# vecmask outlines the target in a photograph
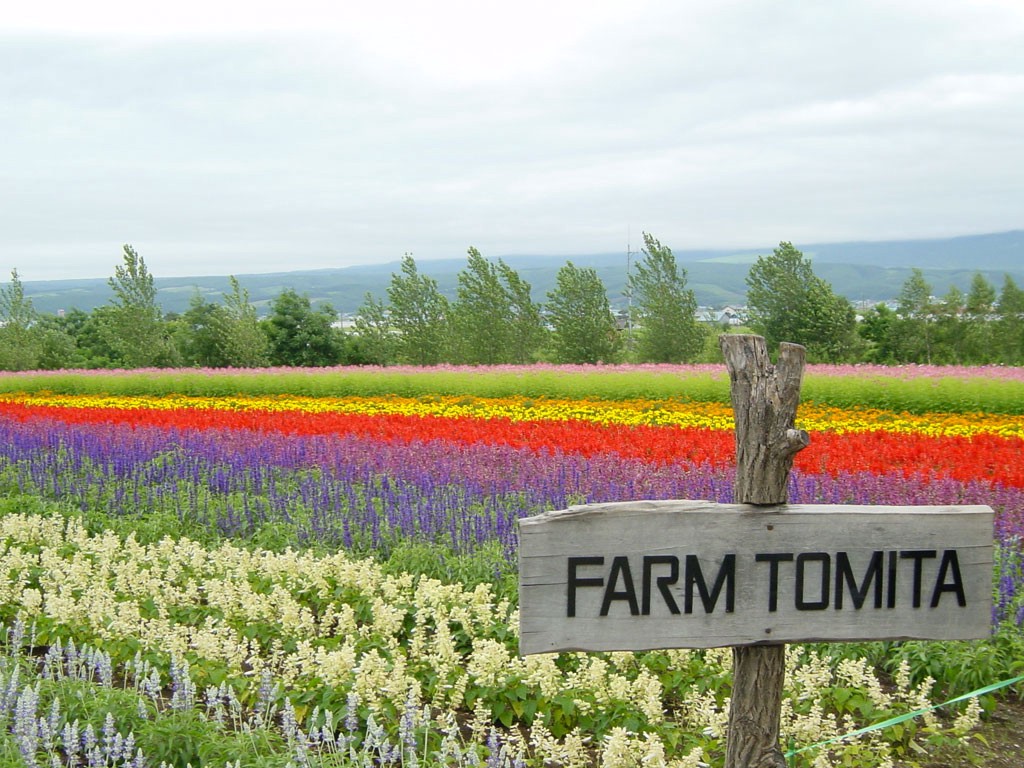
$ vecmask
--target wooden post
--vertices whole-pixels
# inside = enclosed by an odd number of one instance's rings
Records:
[[[730,391],[736,426],[737,465],[734,500],[738,503],[757,505],[786,504],[788,479],[794,455],[810,443],[807,433],[794,427],[805,360],[805,348],[797,344],[781,343],[777,367],[771,365],[764,337],[751,335],[725,334],[718,338],[730,378]],[[727,736],[725,768],[787,768],[779,742],[782,692],[785,668],[785,644],[733,647],[734,676]]]
[[[983,638],[991,632],[993,544],[991,507],[928,507],[788,505],[787,485],[794,455],[810,443],[806,433],[794,428],[804,365],[804,347],[782,343],[777,366],[771,366],[763,337],[726,334],[719,339],[729,373],[736,426],[737,470],[733,505],[690,500],[654,500],[581,505],[520,519],[520,654],[572,651],[636,651],[666,648],[733,647],[734,677],[726,745],[726,768],[787,768],[779,740],[786,642]],[[806,563],[821,580],[805,585]],[[926,609],[921,596],[932,594]]]

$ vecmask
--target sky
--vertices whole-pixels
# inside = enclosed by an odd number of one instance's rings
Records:
[[[1024,8],[1022,0],[519,0],[499,3],[486,0],[291,0],[138,2],[38,0],[6,6],[0,22],[0,277],[17,268],[21,281],[109,277],[122,262],[122,245],[131,243],[155,277],[266,273],[395,262],[408,252],[418,261],[463,257],[471,245],[489,258],[527,254],[564,256],[638,250],[645,231],[673,249],[773,247],[783,240],[802,243],[944,237],[1024,228]]]

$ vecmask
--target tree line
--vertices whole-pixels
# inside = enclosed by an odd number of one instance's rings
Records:
[[[260,318],[246,291],[233,275],[219,303],[195,294],[183,314],[163,314],[154,281],[141,255],[127,244],[110,280],[110,302],[89,312],[73,309],[59,316],[36,312],[15,269],[0,290],[0,370],[94,368],[391,365],[655,362],[670,363],[717,361],[717,328],[698,320],[695,296],[670,249],[645,232],[642,255],[627,277],[629,312],[624,320],[612,311],[605,287],[595,269],[565,263],[542,303],[532,300],[530,283],[501,259],[490,260],[471,247],[452,300],[442,293],[435,280],[422,273],[411,254],[404,255],[383,296],[366,295],[351,328],[341,328],[334,307],[285,288],[271,301],[268,316]],[[881,303],[859,318],[850,302],[814,273],[810,260],[786,241],[770,255],[759,257],[747,275],[747,327],[774,345],[782,341],[802,343],[812,362],[850,362],[1024,365],[1024,293],[1007,274],[1000,292],[978,273],[966,295],[954,287],[938,300],[919,269],[901,288],[895,309]]]

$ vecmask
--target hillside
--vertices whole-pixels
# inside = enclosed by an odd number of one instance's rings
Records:
[[[1007,273],[1024,286],[1024,230],[944,239],[796,245],[814,262],[815,273],[831,283],[836,292],[854,301],[881,301],[894,298],[914,267],[921,268],[938,296],[946,292],[952,284],[966,291],[974,274],[979,271],[998,288]],[[237,275],[256,307],[263,309],[284,289],[290,288],[317,301],[328,301],[340,312],[353,313],[362,303],[367,292],[383,299],[392,274],[400,268],[397,260],[392,263],[319,270]],[[758,250],[744,251],[684,250],[674,251],[701,305],[718,306],[744,303],[745,279],[750,265],[760,255],[771,253],[772,245]],[[625,253],[569,255],[484,255],[490,258],[501,257],[532,285],[535,300],[542,301],[554,286],[558,269],[570,260],[577,266],[593,266],[604,282],[614,305],[623,306],[628,261]],[[109,302],[111,296],[106,276],[94,279],[25,282],[25,292],[39,311],[50,313],[75,308],[87,311]],[[160,303],[167,312],[183,312],[197,291],[209,301],[218,302],[229,288],[227,276],[164,278],[154,275]],[[418,262],[419,271],[437,280],[442,291],[454,299],[457,275],[465,266],[464,257]]]

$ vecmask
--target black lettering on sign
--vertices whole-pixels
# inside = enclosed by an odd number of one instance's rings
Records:
[[[668,555],[643,556],[643,582],[641,602],[641,615],[650,615],[651,601],[651,585],[653,568],[657,565],[669,565],[669,574],[656,577],[656,585],[670,613],[676,615],[681,612],[668,587],[677,583],[679,576],[679,561],[676,556]]]
[[[887,608],[892,609],[896,608],[897,584],[897,559],[898,555],[896,551],[890,551],[888,559],[888,573]]]
[[[587,557],[568,557],[568,574],[567,617],[576,617],[576,590],[581,587],[601,587],[605,584],[603,578],[582,578],[577,575],[577,568],[581,566],[600,566],[604,564],[605,558],[597,556]]]
[[[858,586],[847,552],[841,551],[836,554],[835,587],[835,608],[840,611],[843,607],[844,595],[844,586],[849,588],[852,601],[855,609],[861,609],[864,603],[870,587],[874,582],[874,606],[877,610],[882,608],[883,598],[883,569],[884,551],[873,552],[863,580]],[[895,594],[891,598],[894,604]]]
[[[946,592],[952,592],[956,594],[959,607],[966,607],[966,600],[962,578],[959,565],[957,550],[944,550],[940,565],[939,572],[929,607],[934,608],[938,607],[941,595]],[[946,579],[951,570],[952,574],[952,581],[947,584]]]
[[[794,559],[792,553],[764,553],[755,555],[755,562],[767,562],[770,564],[769,577],[769,593],[768,606],[769,612],[776,612],[778,607],[778,567],[780,562],[789,562]]]
[[[834,552],[782,552],[754,554],[755,563],[768,563],[768,612],[778,612],[780,588],[792,591],[796,611],[863,609],[867,604],[876,610],[897,608],[899,577],[910,578],[909,598],[913,608],[938,608],[945,593],[953,594],[959,607],[967,607],[966,591],[957,550],[878,550],[858,555],[845,550]],[[599,616],[611,615],[617,602],[626,603],[618,612],[634,616],[649,616],[660,611],[652,604],[660,599],[669,615],[694,614],[697,596],[705,614],[713,614],[723,602],[725,614],[736,611],[737,554],[723,554],[716,573],[695,554],[679,555],[657,554],[633,558],[642,562],[642,576],[638,591],[628,555],[613,555],[606,571],[606,556],[568,556],[566,616],[576,617],[579,589],[601,588],[602,594]],[[779,574],[784,563],[794,563],[791,569]],[[681,588],[683,593],[682,606],[676,599]],[[910,561],[901,574],[901,562]]]
[[[912,598],[912,606],[918,609],[921,605],[921,596],[922,578],[923,560],[937,557],[937,550],[909,550],[900,552],[901,559],[910,559],[914,560]]]
[[[796,562],[795,607],[799,611],[823,610],[829,607],[830,603],[831,568],[831,558],[829,554],[823,552],[799,553]],[[806,567],[807,562],[820,562],[820,584],[816,600],[805,600]]]
[[[684,604],[686,614],[691,614],[693,610],[693,587],[697,586],[705,613],[712,613],[724,586],[726,593],[726,612],[733,613],[735,606],[735,584],[736,558],[735,554],[729,554],[724,557],[714,584],[709,592],[697,555],[687,555],[685,561],[685,595]]]
[[[608,616],[612,601],[623,600],[628,602],[630,614],[635,616],[640,614],[628,558],[624,556],[615,556],[612,561],[611,570],[606,587],[599,616]],[[624,589],[620,590],[615,589],[621,577]]]

